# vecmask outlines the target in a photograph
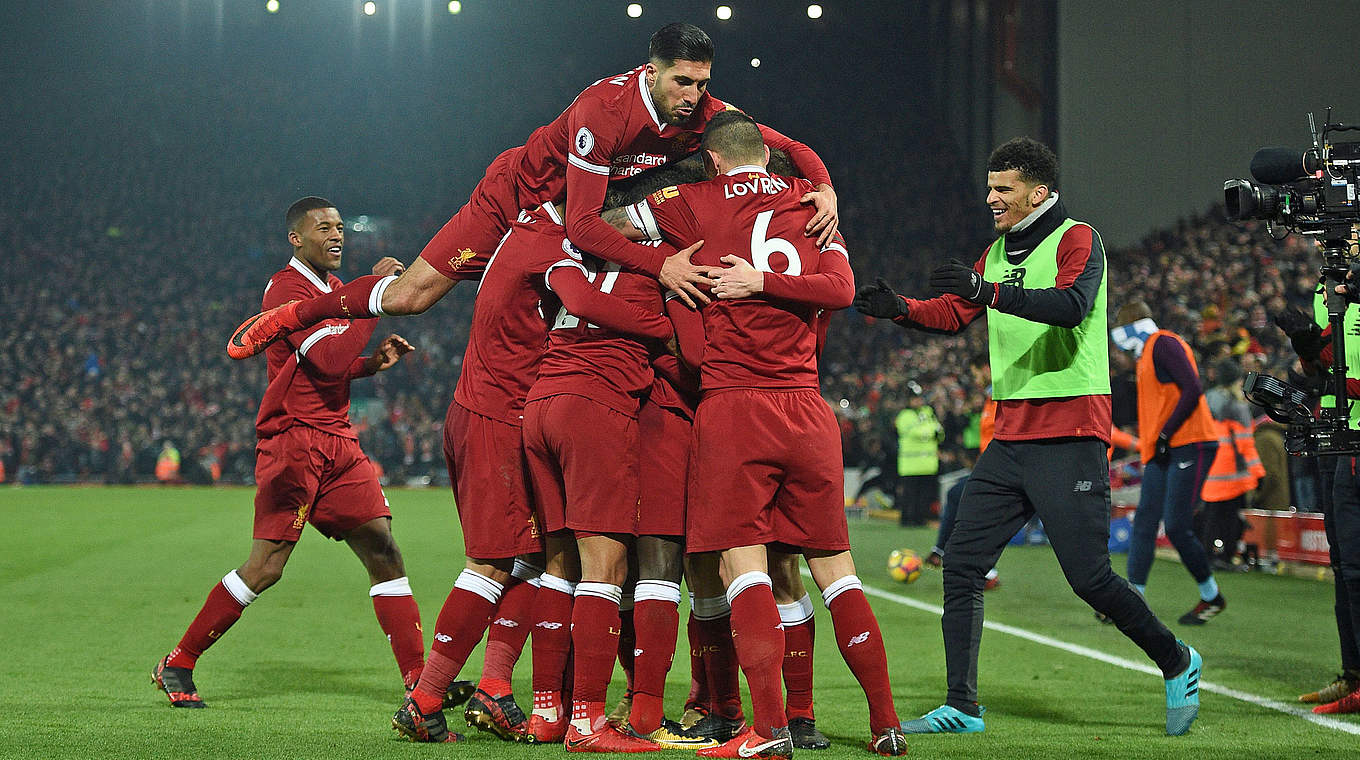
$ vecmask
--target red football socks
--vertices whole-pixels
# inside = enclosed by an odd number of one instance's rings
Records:
[[[540,577],[541,585],[535,598],[534,608],[536,615],[532,633],[533,673],[532,680],[535,710],[561,707],[564,675],[571,650],[572,639],[571,630],[574,584],[546,573]]]
[[[375,275],[366,275],[357,278],[327,293],[299,302],[296,314],[304,329],[327,319],[345,319],[368,318],[378,316],[370,310],[370,300],[375,284],[386,278]]]
[[[501,584],[465,568],[459,576],[438,615],[430,654],[412,696],[422,713],[428,714],[442,709],[443,697],[449,685],[457,676],[470,653],[480,641],[496,609],[502,589]]]
[[[893,703],[882,636],[875,616],[867,601],[858,578],[852,575],[841,578],[823,590],[823,599],[831,615],[837,644],[844,659],[864,691],[868,701],[871,731],[876,735],[886,728],[899,726],[900,722]]]
[[[778,609],[773,596],[769,576],[763,572],[753,571],[742,575],[733,580],[728,589],[733,637],[738,660],[751,693],[753,730],[763,738],[773,738],[774,730],[787,725],[782,689],[781,672],[785,643]]]
[[[695,619],[692,610],[687,622],[687,636],[689,644],[690,656],[691,688],[685,703],[686,710],[695,705],[709,708],[710,695],[707,676],[705,672],[703,644],[701,626],[701,621]],[[691,606],[693,606],[693,598],[691,594]]]
[[[590,720],[588,726],[594,726],[603,714],[603,706],[616,657],[620,628],[618,608],[621,589],[611,584],[594,582],[582,582],[577,584],[572,616],[572,640],[575,663],[572,719],[574,723],[584,718]]]
[[[644,580],[637,584],[633,614],[636,633],[633,682],[632,686],[633,698],[629,721],[631,726],[640,734],[649,734],[659,728],[664,717],[662,704],[666,676],[670,668],[675,650],[678,625],[679,584],[665,581]]]
[[[424,648],[419,609],[412,595],[407,578],[403,577],[374,585],[370,590],[376,617],[389,642],[406,685],[412,688],[424,663]]]
[[[211,589],[203,605],[187,629],[175,650],[170,654],[167,666],[193,669],[199,656],[222,636],[240,617],[245,607],[254,597],[234,571]],[[243,589],[250,596],[244,602],[237,599],[225,584],[234,581],[238,595]]]
[[[478,688],[494,697],[499,697],[512,692],[510,683],[515,665],[521,654],[532,625],[534,599],[538,590],[535,585],[520,579],[512,579],[502,595],[495,619],[490,626],[487,636],[482,674]]]
[[[701,654],[704,672],[711,699],[708,705],[711,712],[721,717],[735,719],[743,716],[739,682],[739,671],[733,641],[730,614],[724,597],[711,598],[696,598],[695,603],[699,633]],[[712,606],[718,598],[722,601],[721,615]]]
[[[785,648],[782,671],[787,694],[786,714],[789,719],[798,718],[813,719],[813,650],[815,635],[815,619],[810,599],[805,595],[800,601],[779,606],[780,613],[784,628]]]

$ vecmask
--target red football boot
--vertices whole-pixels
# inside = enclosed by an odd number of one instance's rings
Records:
[[[263,352],[271,343],[302,327],[296,315],[299,301],[291,301],[280,306],[259,313],[246,320],[237,327],[227,345],[227,354],[234,359],[245,359]]]
[[[744,730],[727,742],[715,747],[697,750],[696,755],[708,758],[730,758],[740,760],[749,760],[753,758],[791,758],[795,749],[788,727],[775,728],[775,738],[767,739],[759,736],[749,724]]]
[[[1316,706],[1311,711],[1316,714],[1337,714],[1360,713],[1360,687],[1336,701]]]

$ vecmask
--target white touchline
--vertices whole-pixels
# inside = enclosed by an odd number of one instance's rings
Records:
[[[1162,677],[1161,671],[1152,665],[1130,660],[1012,626],[985,620],[984,628],[1014,636],[1137,672]],[[1201,680],[1200,688],[1204,691],[1225,696],[1298,717],[1317,725],[1360,736],[1360,725],[1313,713],[1307,709]],[[865,594],[891,601],[939,616],[943,614],[942,607],[866,585],[862,588]],[[810,573],[804,568],[803,574],[811,578]]]

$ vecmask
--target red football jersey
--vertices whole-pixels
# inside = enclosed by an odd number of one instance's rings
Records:
[[[349,320],[330,319],[271,344],[266,350],[268,386],[261,401],[256,423],[257,436],[262,439],[275,435],[295,425],[301,424],[339,436],[358,439],[348,417],[351,379],[365,375],[361,352],[377,325],[378,319]],[[331,273],[324,280],[305,263],[293,257],[288,266],[273,275],[263,295],[262,309],[271,309],[293,300],[302,300],[327,292],[343,283]]]
[[[771,175],[759,166],[745,166],[707,182],[664,188],[628,209],[633,222],[653,237],[663,236],[676,246],[687,246],[701,239],[706,243],[692,258],[696,265],[723,268],[722,256],[734,253],[765,274],[764,297],[713,301],[701,309],[706,340],[701,367],[702,391],[736,387],[819,389],[817,366],[819,316],[824,309],[845,308],[853,298],[854,287],[845,247],[839,235],[823,249],[803,232],[815,209],[799,200],[813,188],[807,180]]]
[[[521,215],[488,262],[478,288],[468,340],[454,396],[457,403],[481,415],[514,425],[521,424],[524,403],[546,344],[547,328],[539,311],[539,301],[546,291],[543,276],[550,266],[563,258],[565,234],[555,211],[550,205]]]
[[[647,88],[643,66],[623,74],[599,80],[584,90],[557,119],[531,133],[515,163],[516,190],[521,206],[532,206],[566,199],[566,227],[573,243],[588,252],[649,274],[658,274],[664,257],[654,251],[629,242],[599,218],[608,181],[631,176],[694,153],[709,119],[729,106],[706,92],[702,95],[692,117],[685,126],[669,125],[660,118]],[[800,170],[816,184],[831,182],[823,163],[810,148],[762,125],[761,132],[769,146],[785,150]]]
[[[529,399],[565,394],[579,395],[599,402],[627,415],[636,416],[640,400],[651,390],[654,378],[650,360],[651,350],[643,336],[665,324],[664,331],[650,337],[662,337],[670,332],[664,315],[661,288],[655,279],[573,251],[570,256],[555,263],[543,279],[559,298],[557,302],[546,300],[543,304],[544,317],[550,322],[548,345]],[[599,293],[608,295],[620,303],[611,326],[603,326],[587,321],[601,317],[572,314],[561,301],[570,300],[562,289],[570,277],[579,283],[582,276]],[[630,320],[644,314],[651,317],[632,328]],[[625,325],[631,326],[627,332],[620,330]]]

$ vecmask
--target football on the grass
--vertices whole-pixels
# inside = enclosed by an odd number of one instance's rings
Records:
[[[910,549],[899,549],[891,552],[888,559],[888,570],[891,577],[895,580],[905,583],[912,583],[920,577],[922,570],[922,560],[916,552]]]

